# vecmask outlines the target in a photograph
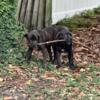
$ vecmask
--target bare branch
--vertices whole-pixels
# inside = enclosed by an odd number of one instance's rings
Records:
[[[59,42],[64,42],[66,40],[62,39],[64,40],[59,40],[49,41],[41,43],[38,43],[38,45],[42,45],[47,44]]]

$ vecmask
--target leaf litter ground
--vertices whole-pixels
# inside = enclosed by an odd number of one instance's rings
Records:
[[[45,69],[37,67],[38,66],[34,64],[30,67],[14,66],[9,64],[7,67],[0,69],[0,99],[3,100],[100,100],[100,24],[98,24],[88,28],[80,28],[76,30],[73,31],[73,49],[75,61],[78,67],[75,71],[72,71],[65,66],[66,60],[66,54],[63,53],[62,56],[63,59],[62,60],[64,64],[64,67],[57,69],[53,66],[51,66],[51,70],[50,71],[46,71]]]

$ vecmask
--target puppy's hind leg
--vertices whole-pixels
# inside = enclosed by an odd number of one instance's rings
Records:
[[[48,52],[46,47],[44,46],[40,47],[42,48],[43,60],[44,67],[47,68],[48,64],[47,62]]]
[[[54,57],[54,64],[57,64],[57,68],[61,67],[62,65],[60,57],[61,54],[59,50],[58,51],[56,46],[53,47]]]
[[[74,65],[73,56],[72,45],[67,45],[67,47],[66,51],[68,54],[68,62],[70,69],[74,70],[75,68],[76,70],[76,66]]]

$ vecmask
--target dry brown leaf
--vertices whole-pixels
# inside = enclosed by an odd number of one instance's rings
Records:
[[[94,50],[95,52],[99,54],[100,53],[100,49],[98,48]]]
[[[36,82],[41,81],[37,78],[32,78],[32,80]]]
[[[54,73],[49,71],[45,71],[44,75],[40,77],[46,78],[44,79],[56,80],[55,74]]]
[[[79,93],[80,91],[81,90],[77,87],[73,87],[71,90],[76,93]]]
[[[6,96],[2,99],[5,100],[12,100],[14,98],[10,96]]]
[[[75,61],[81,66],[82,64],[82,66],[86,66],[90,64],[91,63],[93,63],[99,66],[100,66],[99,62],[100,64],[100,25],[98,24],[96,25],[93,27],[93,26],[89,28],[82,28],[78,30],[76,30],[72,33],[74,33],[73,38],[73,43],[74,57]]]
[[[31,85],[32,84],[32,80],[30,80],[26,81],[26,83],[27,85]]]
[[[54,77],[54,73],[53,73],[49,71],[45,71],[44,76],[47,77]]]
[[[83,47],[79,47],[75,49],[74,52],[78,52],[82,51],[85,52],[83,51],[88,51],[88,49]]]
[[[96,66],[100,67],[100,63],[96,63]]]
[[[4,79],[0,77],[0,82],[3,82]]]
[[[88,80],[91,81],[92,81],[92,77],[91,76],[87,76]]]
[[[85,94],[86,93],[82,92],[78,95],[81,97],[85,96]]]
[[[21,68],[15,67],[17,68],[13,68],[13,71],[18,73],[22,73],[23,72]]]

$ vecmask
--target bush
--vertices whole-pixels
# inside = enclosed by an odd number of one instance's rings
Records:
[[[94,10],[95,14],[99,14],[100,16],[100,5],[98,8],[94,8]]]
[[[63,25],[68,27],[72,30],[78,28],[84,27],[88,27],[92,25],[92,23],[90,19],[86,19],[82,17],[76,15],[76,16],[70,18],[66,18],[56,24],[58,24]]]
[[[92,10],[86,10],[79,15],[85,18],[90,18],[95,16],[95,12]]]
[[[15,18],[15,10],[16,6],[15,2],[12,2],[9,0],[0,0],[0,65],[4,65],[3,66],[9,63],[16,63],[16,64],[20,63],[20,61],[22,57],[22,55],[23,49],[20,48],[24,48],[20,45],[19,41],[21,40],[23,33],[23,27],[21,27],[17,26]],[[16,59],[20,59],[19,61]],[[13,3],[13,5],[11,4]],[[21,53],[20,51],[21,49]]]
[[[95,10],[86,10],[79,14],[75,15],[74,16],[69,18],[65,18],[56,24],[64,25],[68,27],[69,27],[70,31],[71,30],[78,28],[85,27],[89,27],[95,24],[96,24],[98,19],[96,19],[96,16],[100,15],[100,7],[97,8],[93,9]]]

